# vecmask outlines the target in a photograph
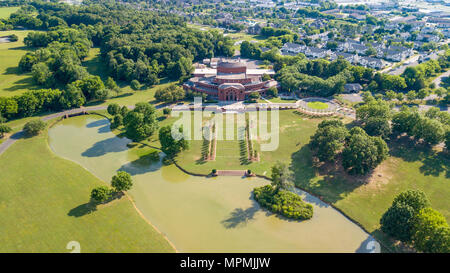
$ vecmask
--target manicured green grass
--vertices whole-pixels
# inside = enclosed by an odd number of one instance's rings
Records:
[[[4,19],[9,18],[10,15],[18,10],[21,7],[1,7],[0,10],[0,19]]]
[[[123,197],[108,204],[100,206],[94,211],[89,213],[87,204],[91,188],[105,184],[77,164],[57,157],[49,150],[46,132],[37,137],[21,140],[9,148],[0,158],[1,187],[0,194],[0,225],[3,229],[0,233],[0,252],[70,252],[66,248],[67,243],[71,241],[78,241],[81,245],[81,252],[173,252],[172,248],[161,234],[157,232],[141,217],[127,198]]]
[[[322,102],[316,101],[314,102],[309,102],[308,101],[307,106],[314,109],[319,109],[319,110],[323,109],[327,109],[328,108],[328,104]]]
[[[275,97],[273,98],[267,99],[273,103],[294,103],[297,101],[294,99],[283,99],[279,97]]]
[[[208,174],[213,168],[218,169],[238,169],[243,170],[250,169],[257,174],[270,175],[270,167],[278,160],[289,164],[292,159],[293,151],[296,150],[309,142],[309,138],[314,132],[321,119],[310,119],[297,114],[297,112],[292,110],[279,111],[280,131],[278,148],[272,151],[260,151],[261,144],[269,142],[261,139],[262,134],[260,133],[260,138],[254,140],[254,147],[260,154],[260,162],[248,162],[246,152],[246,146],[241,148],[241,144],[239,140],[218,140],[216,152],[217,157],[215,161],[202,161],[202,145],[203,141],[197,140],[190,140],[190,149],[178,155],[177,160],[179,164],[188,170],[197,173]],[[268,116],[268,127],[270,132],[271,124],[270,113]],[[228,118],[232,114],[226,114]]]
[[[29,31],[0,31],[0,36],[7,36],[15,33],[19,38],[17,42],[0,43],[0,96],[10,96],[19,95],[31,89],[38,89],[40,88],[33,83],[30,73],[26,73],[22,74],[19,72],[18,65],[21,58],[28,50],[23,44],[23,40]]]

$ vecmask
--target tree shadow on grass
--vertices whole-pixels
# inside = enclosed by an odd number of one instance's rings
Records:
[[[363,176],[354,176],[348,175],[342,167],[340,158],[333,162],[324,164],[318,164],[313,159],[312,153],[308,145],[305,145],[299,150],[291,155],[292,161],[290,168],[293,173],[296,186],[318,196],[325,201],[330,203],[334,203],[342,199],[351,192],[362,185],[366,184],[373,173]]]
[[[97,210],[97,206],[94,204],[90,202],[78,206],[74,208],[69,211],[68,216],[79,217],[89,214]]]
[[[104,202],[100,204],[97,204],[91,200],[90,202],[80,205],[72,209],[68,212],[68,216],[77,217],[82,217],[82,216],[90,214],[98,210],[98,206],[101,205],[105,205],[117,199],[121,199],[124,195],[124,193],[122,192],[115,192],[109,199]]]
[[[426,176],[433,176],[437,177],[444,173],[445,173],[446,178],[450,178],[450,160],[449,156],[446,152],[433,150],[431,146],[419,143],[412,139],[407,136],[403,136],[398,138],[394,138],[388,143],[390,151],[390,155],[396,157],[400,158],[407,162],[413,162],[420,161],[423,165],[418,169],[422,174]]]

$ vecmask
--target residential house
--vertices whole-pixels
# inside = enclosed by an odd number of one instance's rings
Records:
[[[344,87],[344,92],[347,93],[358,93],[362,90],[362,86],[358,83],[351,83],[349,84],[345,84]]]

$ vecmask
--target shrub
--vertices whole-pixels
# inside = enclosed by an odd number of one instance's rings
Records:
[[[7,133],[11,132],[11,128],[9,126],[2,124],[0,124],[0,138],[3,138],[5,133]]]
[[[120,113],[120,109],[121,109],[119,105],[117,103],[113,103],[108,105],[107,110],[108,114],[109,114],[113,116],[119,113]]]
[[[172,111],[172,109],[168,108],[164,108],[163,110],[163,114],[166,115],[170,115]]]
[[[9,35],[9,38],[10,42],[14,42],[18,41],[18,36],[16,34],[13,34]]]
[[[133,185],[131,175],[128,173],[124,171],[118,171],[116,175],[112,177],[111,185],[117,192],[126,191],[130,189],[131,189],[132,185]]]
[[[27,136],[33,136],[37,135],[46,127],[46,123],[40,120],[34,120],[25,124],[25,125],[23,128],[24,131]]]
[[[141,85],[138,80],[132,80],[130,83],[130,87],[134,90],[139,90],[141,87]]]
[[[111,122],[111,126],[109,126],[113,129],[114,129],[122,125],[123,125],[123,119],[122,115],[118,114],[117,114],[113,117],[113,121]]]
[[[273,212],[284,216],[288,218],[299,220],[304,220],[311,219],[313,215],[313,209],[312,205],[306,203],[302,200],[300,196],[296,194],[289,191],[283,190],[277,190],[270,185],[266,185],[261,187],[255,188],[253,192],[255,200],[263,207]]]
[[[98,203],[102,203],[108,200],[112,195],[112,190],[106,186],[100,186],[96,188],[94,188],[91,192],[91,198],[93,202]]]

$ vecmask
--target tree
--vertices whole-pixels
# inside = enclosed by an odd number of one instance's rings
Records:
[[[402,203],[413,208],[414,212],[418,213],[421,209],[431,206],[430,202],[424,192],[419,190],[409,190],[402,192],[396,196],[393,202],[393,205]]]
[[[396,98],[397,98],[397,94],[393,91],[391,90],[389,90],[385,92],[386,97],[390,100],[392,100]]]
[[[391,115],[391,108],[389,103],[381,100],[370,99],[370,97],[368,97],[365,103],[356,109],[356,116],[361,122],[366,123],[369,119],[370,118],[380,118],[386,120],[390,119]]]
[[[418,123],[416,123],[413,129],[413,134],[416,139],[421,139],[428,144],[433,145],[440,143],[444,139],[445,133],[444,127],[442,125],[438,120],[432,119],[425,117],[421,117]]]
[[[417,108],[410,108],[406,106],[403,106],[400,110],[400,111],[394,114],[392,120],[392,125],[393,131],[394,131],[400,134],[405,133],[411,136],[413,135],[414,128],[421,118]]]
[[[155,107],[147,103],[142,102],[136,104],[135,109],[134,109],[126,114],[123,121],[125,128],[125,132],[126,136],[134,141],[139,141],[149,137],[157,130],[158,126],[156,115],[156,111]]]
[[[113,121],[111,123],[111,128],[113,129],[118,127],[122,125],[123,125],[123,116],[120,114],[116,114],[115,116],[114,114]]]
[[[105,83],[105,87],[116,92],[117,93],[121,92],[120,91],[120,89],[116,83],[113,78],[109,77],[108,77]]]
[[[318,129],[315,134],[311,138],[310,145],[317,155],[320,161],[330,161],[334,160],[338,152],[343,148],[348,132],[343,123],[339,120],[325,120],[320,123]]]
[[[444,137],[445,144],[445,148],[446,146],[447,151],[450,151],[450,130],[447,130],[445,134],[445,139]]]
[[[134,90],[139,90],[141,87],[141,85],[138,80],[135,79],[131,81],[130,84],[131,88]]]
[[[380,221],[381,230],[388,235],[403,242],[407,242],[410,241],[412,234],[412,220],[415,214],[414,208],[402,203],[398,203],[392,205],[383,215]]]
[[[0,138],[3,138],[6,133],[9,133],[13,130],[10,127],[4,124],[0,124]]]
[[[33,80],[36,84],[41,85],[49,86],[53,84],[53,75],[46,63],[38,63],[32,66],[32,74]]]
[[[281,189],[287,190],[293,187],[293,174],[292,172],[287,165],[281,162],[277,162],[271,169],[272,173],[271,177],[272,179],[271,185],[275,188],[275,193],[279,191]]]
[[[163,110],[163,114],[166,115],[170,115],[172,111],[172,109],[170,108],[164,108]]]
[[[366,131],[368,135],[373,136],[379,136],[383,138],[383,139],[387,139],[391,133],[392,131],[388,120],[384,118],[376,117],[370,117],[367,121],[364,126],[364,130]]]
[[[412,101],[416,99],[417,95],[415,91],[413,90],[409,91],[406,95],[407,99],[410,101]]]
[[[159,131],[159,138],[161,145],[161,149],[164,153],[170,157],[174,156],[181,151],[188,148],[188,144],[187,140],[185,140],[182,127],[174,128],[174,131],[172,132],[172,126],[164,126]]]
[[[396,239],[406,242],[410,241],[414,232],[414,217],[419,211],[430,206],[430,203],[424,192],[417,190],[408,190],[403,192],[402,192],[395,197],[391,206],[383,215],[380,221],[382,231]]]
[[[248,99],[252,101],[255,101],[260,98],[260,96],[258,92],[253,92],[248,95]]]
[[[266,92],[266,96],[271,97],[277,97],[278,95],[278,89],[275,87],[270,87]]]
[[[27,122],[23,128],[24,131],[27,136],[33,136],[37,135],[46,127],[46,123],[40,120],[32,120],[34,121]]]
[[[112,194],[112,190],[108,187],[106,186],[101,186],[94,188],[91,192],[91,199],[96,203],[102,203],[106,201],[110,198]]]
[[[62,95],[59,99],[59,104],[60,104],[62,108],[66,109],[79,107],[85,104],[86,99],[81,89],[73,85],[69,84],[70,85],[67,85],[66,89],[62,91]]]
[[[185,93],[184,89],[180,86],[174,85],[170,85],[169,87],[163,88],[158,89],[155,93],[155,97],[158,101],[170,103],[176,102],[181,100],[185,98]]]
[[[448,224],[445,218],[442,214],[437,211],[433,209],[428,207],[423,209],[418,213],[414,219],[414,233],[412,237],[414,243],[414,247],[418,250],[423,252],[436,253],[450,253],[450,229]]]
[[[119,114],[120,110],[120,106],[116,103],[113,103],[108,105],[107,110],[108,114],[112,115],[110,116],[114,116],[118,114]]]
[[[116,175],[113,176],[111,181],[111,185],[115,190],[117,192],[127,191],[127,190],[131,189],[132,185],[133,185],[132,178],[130,174],[124,171],[118,171]]]
[[[349,173],[354,174],[366,174],[380,164],[383,160],[387,158],[388,152],[387,144],[379,137],[370,137],[365,131],[359,127],[354,127],[350,132],[350,136],[342,153],[343,159],[343,167],[348,170]]]

